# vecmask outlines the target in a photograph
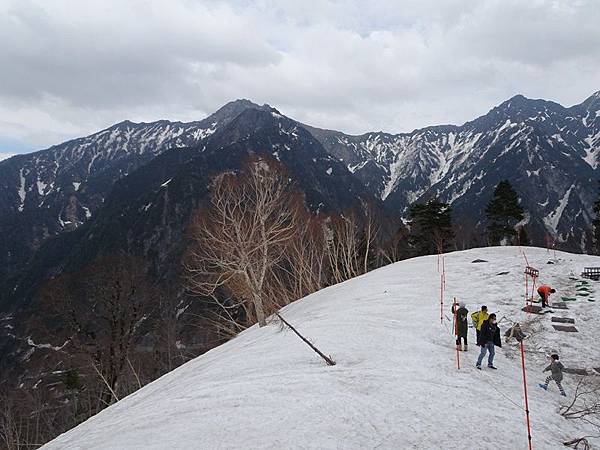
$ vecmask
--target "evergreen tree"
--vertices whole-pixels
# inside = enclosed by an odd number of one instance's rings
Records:
[[[495,188],[493,197],[488,204],[485,211],[488,221],[488,227],[487,227],[489,239],[492,245],[498,245],[504,242],[513,243],[517,237],[516,224],[524,219],[523,209],[519,204],[519,198],[516,192],[512,187],[508,180],[503,180]]]
[[[592,221],[593,228],[592,232],[593,244],[593,252],[598,255],[600,255],[600,179],[599,182],[599,193],[597,201],[594,204],[593,210],[596,218]]]
[[[447,204],[434,199],[424,203],[420,203],[412,205],[409,210],[409,244],[415,255],[436,254],[440,248],[445,252],[452,244],[454,237],[452,226],[451,213],[451,207]]]

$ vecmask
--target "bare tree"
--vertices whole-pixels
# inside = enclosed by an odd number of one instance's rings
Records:
[[[281,307],[320,289],[329,284],[328,274],[326,240],[326,227],[324,217],[314,215],[304,209],[299,217],[294,236],[286,246],[284,258],[278,264],[276,268],[272,273],[272,279],[268,286],[275,291],[270,295],[279,300],[277,305]]]
[[[280,164],[257,156],[251,158],[238,174],[227,173],[217,176],[212,183],[209,207],[196,214],[192,226],[192,237],[194,244],[186,263],[189,290],[195,294],[212,298],[229,316],[232,309],[241,307],[249,323],[258,322],[260,326],[266,325],[266,317],[274,311],[273,298],[268,296],[268,281],[274,269],[284,258],[284,250],[294,237],[297,230],[298,218],[302,210],[302,204]],[[236,300],[225,303],[219,298],[225,292],[231,293]]]
[[[162,289],[158,294],[156,313],[153,322],[153,346],[155,363],[154,370],[159,374],[171,371],[175,367],[183,360],[181,353],[178,348],[178,340],[181,325],[179,319],[179,317],[183,310],[180,306],[181,298],[176,288],[172,287]]]
[[[47,284],[44,289],[47,300],[55,309],[56,314],[67,318],[65,330],[74,359],[78,363],[89,368],[88,374],[96,375],[103,385],[99,399],[102,404],[107,405],[119,399],[119,384],[130,369],[128,362],[133,353],[136,342],[142,335],[142,324],[150,315],[157,296],[155,285],[147,278],[144,263],[129,256],[119,255],[99,258],[81,272],[65,274]],[[128,388],[124,394],[132,392]]]
[[[593,425],[600,430],[600,382],[593,377],[580,377],[576,385],[572,401],[567,405],[561,407],[560,414],[567,419],[576,420],[580,420]]]
[[[327,240],[327,255],[333,283],[339,283],[359,275],[363,272],[363,266],[359,249],[359,226],[355,212],[350,212],[342,216],[334,216],[330,218],[329,227],[329,234]]]
[[[363,264],[362,272],[365,273],[369,271],[375,263],[373,255],[376,253],[376,248],[381,228],[380,218],[377,209],[371,204],[367,204],[364,209],[364,223],[360,247],[362,256]]]

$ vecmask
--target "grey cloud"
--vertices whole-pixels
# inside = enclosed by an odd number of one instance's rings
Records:
[[[599,8],[591,1],[535,0],[482,0],[477,2],[422,0],[363,2],[356,0],[253,0],[223,1],[164,0],[146,1],[88,0],[84,4],[61,0],[0,0],[0,113],[0,137],[7,141],[18,139],[36,148],[53,144],[59,135],[71,137],[92,132],[120,120],[199,119],[229,100],[244,97],[261,103],[267,102],[298,119],[319,126],[356,133],[380,129],[397,132],[438,123],[459,123],[469,120],[516,93],[555,100],[568,105],[578,102],[600,88]],[[17,132],[5,123],[18,124],[28,132]]]

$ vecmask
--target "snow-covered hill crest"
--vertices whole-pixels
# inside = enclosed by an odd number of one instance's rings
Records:
[[[46,445],[44,449],[261,448],[365,448],[482,449],[527,448],[523,405],[521,369],[518,347],[506,343],[496,354],[497,371],[475,369],[476,347],[461,355],[463,367],[456,369],[455,349],[450,331],[449,305],[444,305],[445,323],[440,326],[439,277],[435,255],[400,262],[311,295],[283,309],[282,315],[338,363],[329,368],[290,331],[282,331],[276,322],[262,328],[253,327],[229,342],[184,365],[109,408]],[[600,337],[596,324],[600,316],[599,305],[582,297],[569,304],[569,310],[556,310],[554,315],[574,318],[580,333],[561,333],[552,328],[549,316],[528,316],[519,309],[523,306],[523,257],[518,247],[502,247],[451,253],[446,256],[446,301],[454,297],[465,302],[471,311],[484,303],[499,316],[502,332],[510,321],[526,322],[535,333],[526,341],[530,409],[534,449],[561,449],[563,440],[593,434],[588,425],[566,420],[555,412],[564,401],[552,387],[547,393],[536,386],[543,378],[547,352],[557,350],[566,367],[592,368],[600,353],[592,344]],[[557,288],[559,297],[574,295],[576,281],[572,279],[585,266],[598,265],[599,257],[558,253],[554,264],[546,264],[551,255],[542,249],[524,248],[529,263],[541,269],[541,281]],[[567,374],[564,385],[571,396],[575,378]],[[591,297],[598,297],[600,289],[593,283]],[[473,345],[474,334],[471,328],[469,338]],[[487,262],[472,263],[477,258]]]

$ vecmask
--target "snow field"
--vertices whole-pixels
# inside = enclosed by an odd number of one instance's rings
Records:
[[[289,330],[281,331],[279,324],[251,328],[234,339],[167,374],[46,445],[44,449],[232,449],[236,448],[363,449],[499,449],[527,448],[519,347],[505,344],[496,354],[497,371],[474,369],[478,353],[472,328],[469,335],[470,351],[461,353],[461,371],[456,370],[454,338],[450,334],[451,321],[440,325],[438,256],[428,256],[400,262],[318,292],[283,308],[282,315],[326,354],[331,355],[338,365],[329,367]],[[575,318],[580,333],[559,333],[550,326],[550,315],[532,317],[536,333],[526,341],[529,396],[534,449],[563,449],[562,441],[589,434],[594,430],[562,418],[556,411],[563,399],[552,383],[547,393],[537,386],[546,376],[541,372],[547,364],[545,353],[557,349],[566,367],[592,367],[600,352],[594,344],[600,333],[598,304],[583,299],[569,304],[569,311],[556,310],[555,315]],[[450,317],[450,304],[454,296],[466,303],[471,313],[483,303],[499,316],[522,322],[529,317],[519,309],[524,305],[524,261],[518,247],[497,247],[446,254],[446,295],[445,316]],[[546,264],[551,255],[545,249],[523,248],[531,265],[540,269],[542,282],[556,287],[559,295],[574,291],[575,281],[569,280],[569,273],[579,274],[583,266],[600,265],[600,258],[556,252],[558,261],[553,265]],[[572,394],[575,377],[566,374],[564,384],[568,395]],[[508,326],[504,319],[500,324],[502,335]],[[476,264],[470,261],[480,258],[489,262]]]

